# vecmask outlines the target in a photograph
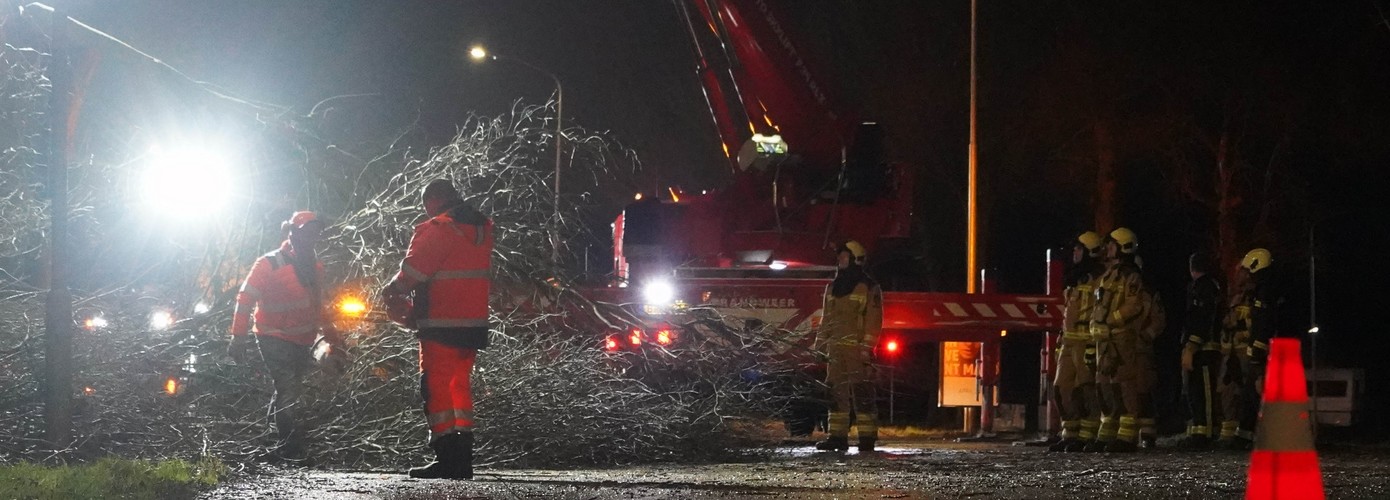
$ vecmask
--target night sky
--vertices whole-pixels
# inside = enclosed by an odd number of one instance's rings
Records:
[[[1117,221],[1138,231],[1149,268],[1173,309],[1180,307],[1187,253],[1207,243],[1214,231],[1210,211],[1182,194],[1172,164],[1185,159],[1203,166],[1201,134],[1231,125],[1248,165],[1278,165],[1276,210],[1259,234],[1245,234],[1240,244],[1273,247],[1288,300],[1280,330],[1297,333],[1308,328],[1308,229],[1315,225],[1319,319],[1327,335],[1322,359],[1330,364],[1375,367],[1390,353],[1382,312],[1389,301],[1390,232],[1385,218],[1390,142],[1390,28],[1385,0],[1350,2],[1165,2],[1151,7],[1111,2],[980,2],[980,147],[986,267],[998,268],[1003,291],[1039,292],[1044,251],[1091,227],[1094,153],[1089,124],[1099,116],[1113,120],[1120,173]],[[242,96],[306,111],[321,99],[341,94],[380,93],[382,97],[339,104],[344,130],[394,130],[416,118],[441,144],[468,113],[500,114],[518,97],[537,103],[553,91],[549,78],[519,64],[468,62],[466,48],[475,42],[552,71],[565,85],[565,118],[586,128],[611,131],[666,183],[692,190],[718,187],[729,178],[701,92],[684,26],[671,2],[660,0],[375,1],[53,1],[80,19],[199,78]],[[964,188],[967,138],[969,2],[965,1],[810,1],[780,2],[795,30],[849,111],[886,124],[890,157],[918,166],[917,234],[938,290],[963,290]],[[161,105],[150,93],[121,96],[135,108]],[[1373,384],[1390,378],[1372,371]]]

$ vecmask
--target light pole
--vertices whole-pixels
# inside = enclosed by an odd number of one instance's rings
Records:
[[[562,145],[563,135],[563,90],[561,82],[555,74],[522,59],[509,56],[503,56],[487,51],[482,45],[476,45],[470,48],[469,55],[474,61],[481,62],[488,60],[505,60],[515,62],[543,74],[552,80],[556,89],[556,110],[555,150],[553,198],[555,224],[558,224],[559,212],[559,198],[561,186]],[[551,235],[557,240],[552,242],[552,260],[558,263],[558,237]]]

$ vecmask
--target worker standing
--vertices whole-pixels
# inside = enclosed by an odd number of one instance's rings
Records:
[[[281,225],[288,238],[277,249],[257,258],[237,295],[228,353],[239,364],[248,364],[257,345],[273,382],[274,392],[270,410],[279,439],[277,446],[267,458],[299,462],[305,460],[305,433],[297,407],[303,390],[303,379],[313,362],[312,347],[318,339],[328,342],[330,351],[341,358],[346,352],[341,336],[326,318],[323,308],[324,267],[315,254],[315,247],[321,238],[323,224],[312,211],[299,211]]]
[[[1189,270],[1191,281],[1188,286],[1183,331],[1184,344],[1181,359],[1184,388],[1190,410],[1191,418],[1186,435],[1180,443],[1181,448],[1199,450],[1208,448],[1217,430],[1218,407],[1217,380],[1221,363],[1221,329],[1225,300],[1212,258],[1204,252],[1196,252],[1189,257]]]
[[[1141,290],[1144,311],[1141,316],[1138,338],[1136,342],[1136,369],[1138,378],[1137,387],[1139,395],[1139,409],[1137,421],[1140,446],[1151,449],[1157,445],[1157,403],[1155,395],[1158,383],[1154,345],[1166,328],[1166,311],[1161,294],[1156,290],[1147,286]],[[1142,262],[1136,258],[1138,264],[1142,269]]]
[[[873,451],[877,438],[877,418],[874,362],[874,351],[882,327],[883,307],[882,293],[878,284],[867,275],[864,269],[866,250],[859,242],[849,240],[837,252],[837,274],[824,293],[822,322],[815,341],[816,350],[827,355],[827,382],[832,395],[828,421],[828,438],[816,444],[817,449],[827,451],[847,451],[851,412],[855,417],[858,434],[858,448],[860,452]]]
[[[422,194],[422,204],[430,219],[416,226],[399,272],[381,292],[392,320],[415,330],[420,343],[421,387],[429,433],[429,444],[436,456],[436,462],[409,471],[409,476],[415,478],[471,479],[475,423],[471,386],[471,375],[478,351],[488,346],[490,274],[493,245],[493,224],[485,215],[464,202],[449,180],[441,179],[428,184]]]
[[[1096,440],[1087,446],[1085,451],[1129,452],[1137,450],[1138,428],[1141,403],[1138,355],[1139,330],[1145,305],[1143,294],[1144,285],[1140,270],[1135,262],[1139,242],[1133,231],[1122,227],[1111,232],[1107,244],[1108,266],[1095,293],[1097,302],[1093,308],[1089,329],[1097,345],[1097,386],[1104,402],[1101,424]]]
[[[1087,231],[1078,236],[1073,246],[1072,265],[1066,276],[1063,336],[1058,355],[1057,371],[1053,386],[1053,396],[1059,407],[1062,429],[1061,440],[1050,447],[1050,451],[1073,452],[1082,451],[1086,444],[1094,440],[1100,424],[1100,399],[1095,382],[1095,344],[1089,332],[1089,321],[1095,298],[1094,289],[1103,271],[1101,259],[1104,248],[1104,238],[1095,232]]]
[[[1235,416],[1226,418],[1234,421],[1236,428],[1233,436],[1222,435],[1221,447],[1233,450],[1248,450],[1252,447],[1261,401],[1261,388],[1269,352],[1269,344],[1275,333],[1275,296],[1269,268],[1273,261],[1271,253],[1263,248],[1257,248],[1248,252],[1242,260],[1239,272],[1243,287],[1234,308],[1235,329],[1236,333],[1244,333],[1248,343],[1243,351],[1239,396],[1234,406]]]

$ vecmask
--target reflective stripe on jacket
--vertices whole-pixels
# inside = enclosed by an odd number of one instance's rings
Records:
[[[323,313],[318,309],[322,303],[321,296],[314,296],[319,292],[301,282],[291,262],[295,255],[287,240],[276,250],[259,257],[253,265],[237,296],[232,328],[232,335],[243,335],[252,330],[258,335],[273,336],[300,345],[310,345],[315,341]],[[319,291],[325,281],[323,264],[314,258],[314,279]],[[254,308],[254,322],[252,312]]]

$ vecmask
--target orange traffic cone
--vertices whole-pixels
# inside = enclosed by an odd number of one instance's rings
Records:
[[[1300,343],[1297,339],[1275,338],[1271,343],[1268,366],[1265,377],[1262,404],[1254,449],[1251,457],[1245,499],[1325,499],[1325,494],[1310,426],[1306,380],[1300,352]]]

